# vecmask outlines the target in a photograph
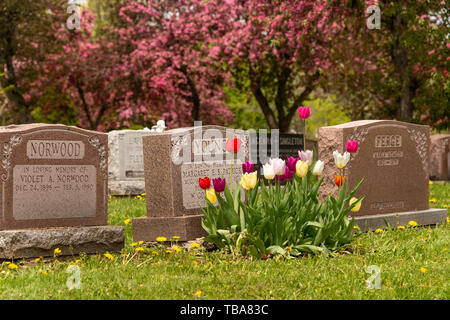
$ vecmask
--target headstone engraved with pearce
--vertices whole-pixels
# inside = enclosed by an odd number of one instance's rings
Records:
[[[385,226],[387,221],[393,226],[407,223],[413,219],[421,224],[434,224],[445,220],[446,211],[438,209],[429,209],[429,162],[430,128],[426,126],[388,120],[365,120],[351,122],[340,125],[319,128],[319,159],[325,162],[324,175],[325,179],[320,191],[322,198],[330,193],[337,194],[337,187],[334,181],[334,175],[338,175],[333,156],[333,151],[337,150],[342,154],[345,150],[345,143],[350,139],[359,141],[359,146],[357,152],[352,154],[350,161],[344,170],[344,174],[351,190],[364,177],[364,181],[357,191],[356,196],[365,196],[360,210],[356,215],[357,224],[364,229]]]

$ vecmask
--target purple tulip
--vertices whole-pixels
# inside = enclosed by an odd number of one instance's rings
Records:
[[[287,159],[287,163],[290,171],[295,171],[296,169],[296,165],[297,161],[301,160],[299,159],[301,158],[295,158],[291,156]]]
[[[307,161],[309,165],[312,165],[313,159],[313,151],[309,150],[305,150],[307,151],[299,151],[299,156],[300,160],[305,161]]]
[[[246,162],[242,164],[242,166],[243,174],[247,173],[251,173],[254,172],[254,164],[249,161],[246,161]]]
[[[212,179],[214,189],[216,193],[220,193],[224,191],[226,183],[226,179],[218,178],[214,178],[216,179]]]

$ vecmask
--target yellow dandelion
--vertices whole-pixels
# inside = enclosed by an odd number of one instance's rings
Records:
[[[229,264],[228,261],[224,260],[222,260],[222,263],[227,264]]]
[[[43,270],[42,273],[45,277],[48,273],[47,271]]]
[[[173,236],[172,238],[176,240],[180,239],[180,237],[178,236]]]
[[[156,241],[160,242],[164,242],[168,240],[166,239],[168,238],[164,237],[160,236],[162,237],[158,237],[157,236]]]
[[[61,254],[61,250],[59,248],[55,248],[54,251],[54,255],[56,255]]]
[[[359,226],[354,225],[353,228],[354,229],[359,229]]]
[[[419,224],[415,221],[410,221],[407,223],[411,226],[416,226]]]
[[[200,247],[200,244],[196,243],[197,242],[192,242],[191,245],[192,247],[196,248]]]
[[[108,259],[112,261],[114,261],[115,257],[114,259],[114,256],[108,253],[105,253],[104,256]]]
[[[405,226],[401,225],[397,226],[397,229],[401,229],[401,230],[405,229]]]
[[[166,250],[165,252],[169,254],[171,254],[175,251],[170,250]]]
[[[448,208],[448,205],[444,204],[443,206],[442,204],[442,208]]]
[[[142,193],[141,196],[145,197],[146,195],[146,193]]]
[[[447,223],[450,223],[450,217],[447,217],[446,219]]]
[[[443,251],[444,252],[448,251],[448,248],[444,248]]]
[[[138,245],[138,243],[137,242],[133,242],[131,245],[132,247],[133,245],[133,247]]]
[[[429,185],[432,185],[433,183],[433,181],[429,180]]]
[[[194,260],[191,262],[195,265],[198,265],[198,261]]]
[[[379,228],[375,230],[375,233],[382,233],[383,231],[384,230]]]
[[[432,233],[432,230],[430,229],[427,230],[428,233]]]
[[[360,247],[362,247],[364,245],[361,243],[356,244]]]
[[[423,274],[427,273],[427,269],[423,267],[421,267],[420,270],[420,272],[425,273]]]
[[[172,246],[172,249],[177,252],[181,252],[181,248],[177,246],[173,245],[175,246]]]
[[[416,237],[416,239],[421,240],[423,238],[419,237]]]
[[[9,263],[11,264],[8,264],[8,268],[13,270],[18,268],[19,267],[15,264],[13,263]]]
[[[436,203],[437,201],[437,199],[436,198],[432,198],[428,201],[431,203]]]
[[[145,242],[143,241],[138,241],[138,244],[141,245]]]
[[[197,297],[200,297],[202,293],[202,291],[201,290],[197,290],[195,293],[196,298]]]
[[[135,198],[139,200],[143,198],[139,195]]]
[[[131,222],[131,219],[127,218],[129,219],[125,219],[124,222],[124,224],[127,225]]]
[[[76,259],[75,262],[76,263],[82,262],[81,261],[80,259]]]
[[[211,266],[213,266],[213,263],[210,261],[207,263]]]
[[[158,255],[160,254],[156,251],[152,251],[152,254],[157,255]]]
[[[134,250],[137,252],[144,251],[144,248],[140,247],[138,247]]]
[[[35,259],[36,264],[37,263],[40,262],[43,258],[41,255],[40,257]]]
[[[287,250],[285,251],[292,252],[292,247],[288,246],[285,248]]]

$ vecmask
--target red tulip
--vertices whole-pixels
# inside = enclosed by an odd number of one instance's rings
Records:
[[[241,140],[237,138],[229,138],[226,143],[226,150],[229,152],[237,153],[239,150],[241,146]]]
[[[305,120],[306,119],[311,115],[311,111],[309,107],[305,107],[301,106],[298,109],[298,113],[300,118]]]
[[[210,188],[211,184],[211,182],[210,178],[206,177],[204,178],[199,178],[199,185],[202,189],[206,190]]]
[[[347,152],[351,153],[355,153],[357,151],[358,147],[358,141],[354,140],[348,140],[346,143],[346,148]]]
[[[344,176],[340,177],[342,176],[339,176],[335,175],[335,182],[338,187],[343,185],[346,177]]]

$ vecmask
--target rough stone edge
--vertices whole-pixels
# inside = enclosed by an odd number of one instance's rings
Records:
[[[120,226],[93,226],[89,227],[74,227],[60,228],[7,230],[0,231],[0,259],[8,259],[31,258],[42,256],[47,257],[54,255],[54,249],[59,248],[62,256],[73,255],[77,255],[81,253],[92,254],[98,253],[119,251],[123,249],[125,240],[124,228]]]
[[[145,184],[144,180],[140,181],[110,181],[109,179],[108,185],[108,189],[109,195],[139,195],[143,193],[145,193]]]
[[[418,211],[412,211],[366,216],[355,217],[355,224],[359,227],[361,231],[372,231],[378,228],[387,228],[389,223],[390,227],[396,227],[400,225],[407,226],[409,221],[416,221],[420,225],[432,225],[444,222],[447,216],[447,209],[431,208],[430,209]]]

